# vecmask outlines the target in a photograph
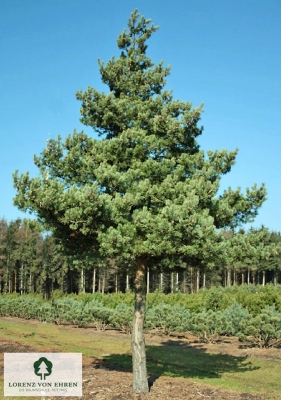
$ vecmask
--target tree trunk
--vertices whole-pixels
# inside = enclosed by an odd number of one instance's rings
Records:
[[[265,286],[266,280],[266,273],[264,269],[262,272],[262,286]]]
[[[250,268],[248,268],[247,275],[247,283],[249,286],[250,282]]]
[[[9,276],[9,282],[8,280],[9,284],[9,289],[8,290],[9,294],[12,293],[12,289],[11,291],[12,285],[12,277],[11,279],[12,273],[10,273]]]
[[[171,284],[170,292],[173,293],[174,293],[174,273],[172,272],[170,276]]]
[[[147,295],[150,291],[150,271],[148,267],[147,270]]]
[[[17,270],[15,270],[14,281],[14,291],[16,294],[17,290]]]
[[[176,273],[176,292],[180,291],[179,290],[179,275],[177,271]]]
[[[203,289],[206,289],[206,272],[204,269],[203,274],[203,286],[202,284]]]
[[[132,345],[133,379],[133,393],[143,393],[149,391],[147,375],[146,361],[145,344],[144,336],[143,332],[146,304],[146,270],[143,258],[137,258],[136,260],[135,289],[135,303],[134,316],[132,330],[132,337],[131,341]]]
[[[278,281],[277,276],[277,271],[275,268],[274,273],[274,286],[276,286]]]
[[[200,288],[200,272],[199,268],[197,268],[196,275],[196,292],[198,292]]]
[[[29,290],[28,288],[29,293],[34,293],[34,289],[32,284],[33,278],[32,274],[30,271],[29,280]]]
[[[230,287],[231,285],[231,270],[229,266],[227,269],[227,286]]]
[[[126,292],[129,292],[130,290],[129,278],[129,274],[127,272],[126,277]]]
[[[160,291],[163,292],[164,291],[163,280],[163,272],[161,272],[160,275]]]
[[[81,268],[80,277],[80,282],[79,293],[85,293],[85,281],[84,268]]]
[[[242,279],[242,285],[244,285],[245,281],[245,272],[243,269],[241,277]]]
[[[105,292],[105,278],[106,280],[105,267],[103,270],[102,288],[102,294],[106,293]]]
[[[193,293],[193,267],[190,267],[190,292]]]
[[[5,268],[4,279],[4,292],[5,294],[8,293],[8,286],[9,274],[9,270],[10,258],[9,253],[8,255]]]
[[[95,293],[96,283],[96,268],[95,266],[93,272],[92,287],[92,293]]]
[[[22,296],[24,288],[23,280],[24,272],[24,267],[22,263],[21,267],[21,271],[20,284],[20,293]]]
[[[183,282],[182,287],[183,293],[187,293],[188,292],[187,287],[187,274],[186,270],[184,270],[183,275]]]

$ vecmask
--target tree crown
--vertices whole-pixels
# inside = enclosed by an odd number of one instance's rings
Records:
[[[198,127],[203,107],[193,108],[191,103],[173,99],[172,93],[165,90],[165,79],[170,72],[170,67],[164,67],[162,62],[156,66],[146,54],[147,41],[158,28],[134,10],[128,22],[128,30],[123,30],[117,41],[121,53],[119,59],[111,58],[106,65],[99,60],[101,79],[109,88],[107,95],[90,87],[84,92],[78,91],[76,96],[81,102],[81,121],[103,136],[102,140],[93,139],[82,132],[69,135],[64,142],[60,139],[48,141],[46,149],[34,160],[40,171],[40,177],[31,179],[28,174],[14,176],[14,183],[18,193],[15,198],[15,203],[20,209],[33,211],[52,228],[55,234],[76,252],[90,249],[101,255],[117,255],[127,258],[143,257],[154,262],[178,260],[184,258],[206,261],[218,255],[218,246],[222,246],[223,237],[218,230],[225,227],[233,227],[253,219],[265,198],[265,186],[249,188],[244,196],[239,190],[226,190],[222,196],[217,196],[221,175],[229,172],[234,163],[237,152],[224,150],[204,153],[199,147],[196,139],[202,132],[202,127]]]

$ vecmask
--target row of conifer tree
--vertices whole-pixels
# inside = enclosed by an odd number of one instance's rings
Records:
[[[8,222],[4,218],[0,222],[0,287],[1,293],[41,293],[45,297],[49,298],[56,289],[65,293],[98,292],[104,293],[117,292],[127,292],[132,290],[132,278],[129,266],[124,263],[124,267],[113,259],[104,260],[102,263],[95,260],[94,253],[92,258],[88,256],[83,259],[65,255],[63,247],[55,242],[51,234],[46,234],[42,225],[37,221],[25,219]],[[172,270],[155,271],[151,268],[147,270],[147,293],[158,290],[164,293],[172,293],[179,292],[188,293],[195,292],[202,288],[207,288],[218,285],[227,286],[245,284],[265,284],[270,282],[276,285],[280,281],[281,269],[281,258],[280,254],[281,238],[280,232],[269,232],[265,227],[258,229],[251,229],[247,232],[241,230],[235,233],[231,231],[226,232],[226,240],[229,240],[229,262],[216,265],[190,265],[186,262]]]

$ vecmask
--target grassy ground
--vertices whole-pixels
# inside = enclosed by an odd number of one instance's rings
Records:
[[[281,398],[281,362],[219,354],[211,354],[202,349],[192,347],[184,341],[173,341],[165,340],[156,344],[147,340],[147,353],[148,371],[152,372],[153,376],[168,376],[176,378],[184,378],[218,387],[243,393],[244,392],[266,396],[268,400]],[[131,360],[130,341],[126,335],[119,335],[87,334],[87,330],[79,329],[70,331],[51,324],[27,324],[19,322],[5,320],[0,322],[0,338],[10,339],[35,348],[40,352],[55,351],[80,352],[85,356],[104,359],[106,363],[126,371],[131,371]],[[0,382],[0,393],[3,393],[3,375]]]

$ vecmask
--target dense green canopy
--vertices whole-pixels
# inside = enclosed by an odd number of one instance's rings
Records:
[[[14,182],[17,192],[14,203],[22,210],[29,210],[36,213],[40,219],[46,223],[71,251],[76,252],[90,249],[100,255],[121,255],[126,258],[144,257],[148,260],[175,260],[182,257],[205,257],[212,254],[220,236],[218,228],[233,227],[253,219],[265,198],[265,186],[249,188],[244,196],[239,190],[226,190],[222,196],[217,196],[221,175],[229,172],[234,163],[237,152],[224,150],[205,153],[199,149],[197,138],[202,132],[202,127],[197,127],[203,107],[193,108],[191,103],[173,99],[172,93],[164,89],[170,67],[163,67],[163,62],[155,65],[146,54],[147,41],[158,28],[134,11],[128,23],[128,30],[122,32],[117,41],[121,54],[118,59],[113,58],[106,64],[99,62],[102,81],[107,85],[109,90],[104,94],[90,87],[85,92],[77,91],[77,97],[82,103],[80,120],[104,137],[100,140],[93,139],[82,132],[70,135],[64,140],[49,140],[45,149],[34,161],[41,171],[38,178],[30,178],[28,173],[22,175],[14,174]]]

